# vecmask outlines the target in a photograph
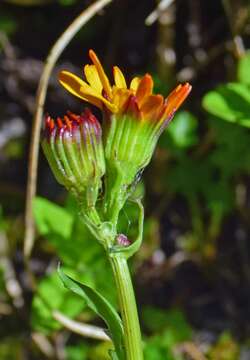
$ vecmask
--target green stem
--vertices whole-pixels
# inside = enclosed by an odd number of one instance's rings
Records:
[[[127,261],[123,256],[119,255],[113,256],[110,259],[114,275],[118,293],[119,302],[124,329],[124,341],[126,357],[126,360],[143,360],[142,344],[141,337],[140,328],[135,297],[132,283]]]

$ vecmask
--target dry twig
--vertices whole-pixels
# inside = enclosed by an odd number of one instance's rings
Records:
[[[54,319],[61,323],[64,327],[73,332],[83,336],[86,337],[94,339],[106,341],[110,341],[110,339],[103,329],[92,325],[77,322],[67,317],[58,311],[53,311],[52,315]]]
[[[175,0],[161,0],[155,10],[148,15],[145,21],[145,24],[149,26],[150,26],[156,21],[157,21],[160,16],[161,16],[162,12],[166,10],[174,1]]]

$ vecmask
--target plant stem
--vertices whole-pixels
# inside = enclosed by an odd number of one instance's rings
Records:
[[[124,329],[124,341],[126,356],[126,360],[143,360],[142,344],[141,337],[140,328],[135,297],[133,287],[129,270],[126,258],[121,255],[113,255],[110,259],[114,275],[118,293],[118,297]]]

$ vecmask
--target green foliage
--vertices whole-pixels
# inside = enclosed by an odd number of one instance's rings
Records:
[[[69,360],[87,360],[88,346],[84,344],[80,344],[82,345],[72,346],[67,346],[65,350],[66,354],[66,359]]]
[[[122,345],[123,337],[123,328],[121,320],[115,309],[112,306],[102,295],[90,287],[75,280],[68,276],[59,268],[58,271],[61,280],[66,288],[70,290],[84,299],[88,307],[104,320],[108,327],[110,336],[111,336],[115,346],[116,351],[120,359],[124,358],[123,349],[123,343]]]
[[[57,310],[62,312],[66,315],[70,317],[74,317],[80,313],[83,309],[85,305],[83,301],[76,296],[68,292],[62,285],[58,276],[57,272],[53,272],[48,276],[44,277],[39,284],[38,289],[34,297],[32,305],[32,320],[31,318],[32,327],[38,330],[43,332],[48,333],[55,330],[59,330],[61,326],[55,319],[54,321],[52,314],[53,310]]]
[[[45,236],[55,235],[66,239],[70,237],[72,230],[74,218],[67,210],[51,202],[44,198],[37,197],[34,201],[33,207],[35,219],[40,233]]]
[[[17,24],[15,20],[11,15],[6,13],[7,14],[0,14],[0,31],[4,32],[5,34],[9,36],[13,34],[16,30],[17,28]]]
[[[250,54],[248,51],[245,56],[239,61],[238,66],[237,73],[239,82],[232,83],[228,83],[221,85],[215,89],[207,93],[204,97],[202,103],[204,108],[210,113],[226,121],[234,123],[249,128],[250,126],[250,74]]]
[[[248,51],[240,60],[238,66],[237,73],[238,81],[247,85],[250,85],[250,52]]]
[[[239,83],[227,83],[229,84],[222,85],[215,89],[207,93],[204,97],[202,103],[204,107],[209,113],[229,122],[235,123],[250,128],[250,90],[248,85]]]
[[[219,338],[216,344],[210,350],[208,354],[208,359],[213,360],[238,360],[239,358],[239,346],[233,338],[230,333],[224,332]]]
[[[166,311],[151,307],[144,307],[142,314],[142,318],[145,328],[149,331],[155,335],[147,339],[145,347],[145,360],[152,360],[157,359],[162,360],[166,359],[171,360],[180,360],[183,358],[174,354],[174,349],[176,345],[182,342],[190,340],[192,336],[192,330],[187,321],[183,313],[178,309],[174,309]]]
[[[198,143],[198,137],[197,130],[198,122],[195,116],[189,112],[185,111],[181,111],[176,114],[173,122],[171,122],[164,135],[168,137],[170,143],[176,147],[181,148],[188,148]],[[169,145],[166,142],[165,145]]]
[[[167,329],[168,333],[172,332],[172,338],[175,343],[178,343],[190,339],[192,335],[192,330],[187,321],[183,313],[178,309],[172,309],[167,311],[152,307],[144,307],[142,314],[142,319],[146,329],[153,333],[161,332]]]
[[[88,285],[97,289],[115,305],[116,303],[115,288],[110,267],[100,244],[95,240],[86,227],[80,220],[77,211],[77,207],[73,199],[69,199],[65,208],[61,207],[42,198],[36,198],[33,205],[36,224],[41,235],[46,238],[49,243],[53,248],[65,267],[67,268],[67,273]],[[59,324],[55,325],[55,322],[52,317],[50,308],[60,310],[66,315],[73,317],[77,316],[84,308],[84,303],[73,294],[65,290],[54,272],[51,275],[40,281],[37,292],[34,298],[32,308],[32,323],[34,328],[41,329],[48,332],[56,328],[61,328]],[[69,301],[76,302],[80,302],[82,306],[76,306],[74,313],[65,312],[66,306],[65,301]],[[55,296],[50,295],[52,290]]]
[[[20,359],[22,358],[23,351],[22,350],[22,343],[20,339],[12,337],[13,338],[9,337],[5,339],[1,339],[0,348],[0,358],[1,360]]]

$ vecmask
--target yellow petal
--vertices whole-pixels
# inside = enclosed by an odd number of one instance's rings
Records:
[[[131,82],[130,85],[130,89],[134,90],[135,91],[136,91],[138,87],[141,80],[139,77],[134,77]]]
[[[91,88],[88,84],[77,76],[71,73],[66,71],[62,71],[59,75],[59,80],[62,85],[71,93],[76,96],[97,106],[102,109],[102,103],[104,103],[111,111],[115,111],[116,107],[107,100],[95,90]]]
[[[101,107],[101,103],[100,102],[95,95],[99,95],[94,91],[93,91],[89,85],[85,82],[75,75],[71,73],[66,71],[62,71],[59,75],[59,80],[62,86],[72,94],[77,97],[89,102],[99,107]],[[86,95],[92,96],[87,98]],[[85,91],[83,93],[83,87]]]
[[[130,91],[127,89],[122,88],[114,87],[113,92],[113,102],[117,107],[117,111],[120,112],[124,109],[124,105],[125,106],[130,95],[131,95],[131,91]]]
[[[100,80],[99,75],[95,66],[96,65],[90,65],[88,64],[84,66],[84,70],[85,76],[88,82],[92,88],[94,88],[100,95],[102,92],[102,84]]]
[[[107,75],[106,75],[102,66],[97,56],[93,50],[89,50],[89,55],[93,63],[96,67],[97,71],[99,75],[100,80],[103,86],[103,88],[107,94],[110,99],[112,98],[112,89],[109,81]]]
[[[118,66],[114,66],[113,69],[113,73],[115,84],[117,88],[123,88],[127,89],[127,86],[126,81],[122,72]]]

